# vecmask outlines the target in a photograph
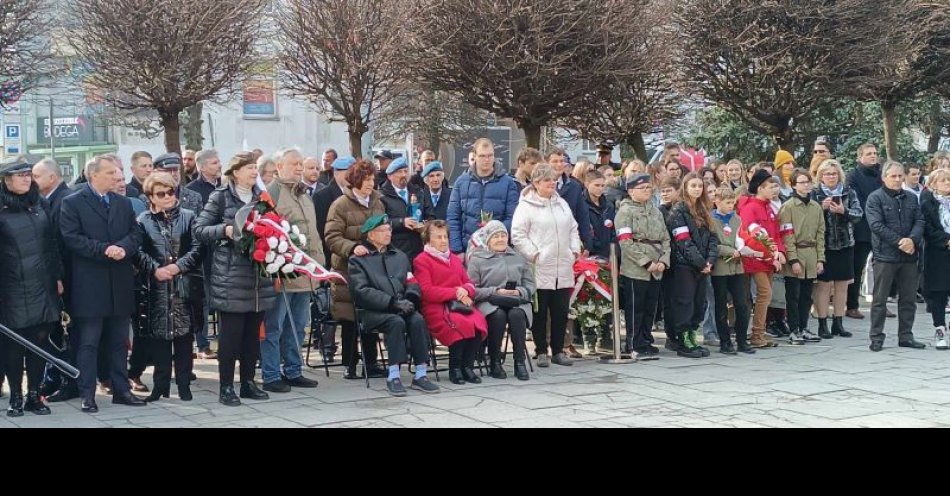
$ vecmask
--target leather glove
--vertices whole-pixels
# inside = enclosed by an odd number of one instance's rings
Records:
[[[393,303],[393,309],[397,312],[402,316],[407,316],[415,312],[415,305],[411,302],[407,300],[398,300]]]

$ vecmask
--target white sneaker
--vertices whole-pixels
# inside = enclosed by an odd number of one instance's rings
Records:
[[[792,330],[788,338],[788,344],[794,346],[803,346],[806,342],[803,335],[799,330],[795,329],[796,330]]]
[[[935,345],[936,349],[941,350],[950,350],[950,340],[947,335],[945,327],[937,327],[935,330]]]

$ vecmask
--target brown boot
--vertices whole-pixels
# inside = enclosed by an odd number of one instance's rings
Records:
[[[750,343],[753,348],[757,349],[761,349],[772,348],[778,345],[774,343],[766,336],[764,329],[758,329],[752,328],[752,335]]]

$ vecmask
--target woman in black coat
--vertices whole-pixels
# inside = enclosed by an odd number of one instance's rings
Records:
[[[240,153],[232,159],[226,172],[227,184],[212,193],[195,226],[195,236],[202,243],[211,245],[210,277],[205,283],[209,284],[210,308],[220,313],[219,364],[220,388],[220,402],[227,406],[239,406],[241,402],[233,388],[235,362],[240,359],[240,398],[264,401],[270,397],[253,382],[260,351],[259,332],[265,311],[274,307],[277,299],[273,280],[262,277],[248,256],[244,254],[235,239],[239,237],[241,226],[235,226],[235,218],[239,210],[249,204],[257,204],[260,200],[261,191],[256,185],[258,173],[255,157],[249,153]]]
[[[931,174],[928,181],[928,189],[921,195],[921,208],[925,222],[924,277],[924,289],[927,296],[928,308],[932,315],[935,329],[935,343],[938,350],[950,350],[950,338],[947,334],[946,319],[946,309],[950,294],[950,278],[946,277],[950,270],[950,170],[938,170]]]
[[[54,227],[46,203],[32,179],[31,164],[21,161],[7,164],[0,172],[2,179],[0,183],[0,323],[36,345],[44,346],[53,327],[60,321],[63,268]],[[19,345],[3,337],[0,355],[9,381],[11,391],[8,417],[21,417],[26,410],[40,416],[51,413],[38,394],[46,364],[43,359],[27,351]],[[27,383],[27,395],[25,403],[22,391],[24,359],[26,363]]]
[[[194,239],[192,230],[195,222],[195,213],[182,208],[176,194],[176,181],[169,173],[153,173],[144,183],[143,192],[149,200],[150,210],[140,215],[138,221],[142,234],[143,243],[141,251],[136,258],[137,265],[147,280],[147,323],[144,327],[143,341],[155,366],[153,392],[145,401],[152,402],[170,394],[172,363],[174,357],[175,376],[180,399],[191,402],[190,377],[193,369],[191,319],[187,303],[189,286],[187,276],[200,268],[200,244]]]

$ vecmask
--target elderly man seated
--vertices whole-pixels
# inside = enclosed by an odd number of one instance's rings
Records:
[[[360,316],[365,332],[377,331],[384,335],[390,361],[387,389],[394,397],[403,397],[408,394],[400,379],[400,365],[409,361],[406,343],[407,334],[416,371],[411,388],[426,393],[438,393],[441,389],[427,379],[427,364],[429,357],[429,335],[424,319],[418,312],[421,300],[420,290],[411,273],[411,262],[405,253],[391,247],[392,228],[386,215],[377,215],[368,219],[360,230],[365,238],[363,244],[370,252],[364,256],[354,256],[349,260],[350,290],[354,303],[362,311]]]

